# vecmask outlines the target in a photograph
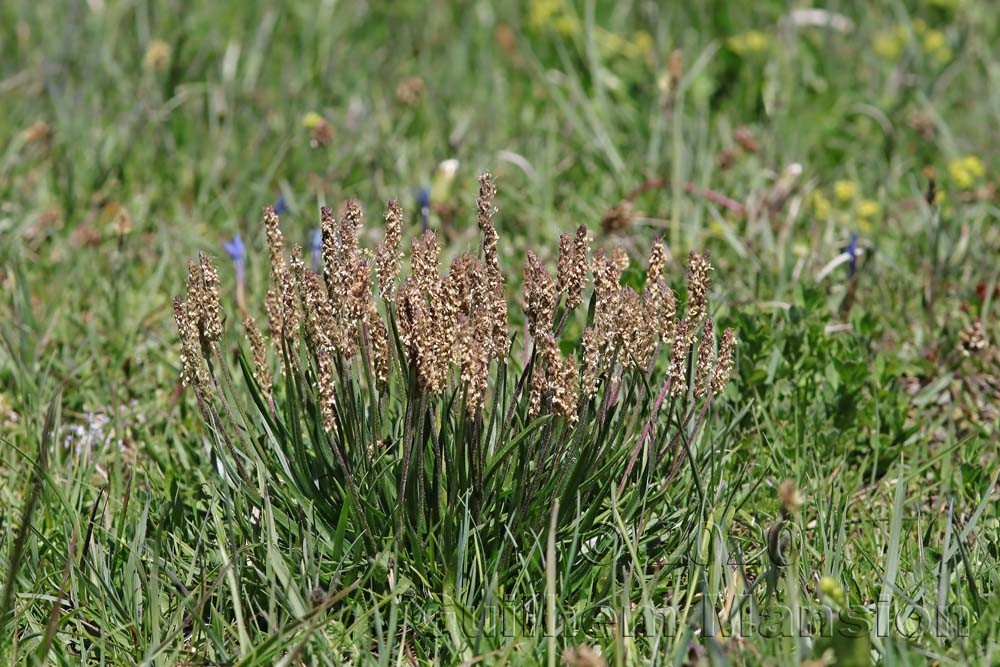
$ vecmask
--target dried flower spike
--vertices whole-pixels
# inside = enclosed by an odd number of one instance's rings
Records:
[[[203,365],[200,352],[198,327],[196,322],[197,312],[190,304],[182,301],[180,297],[175,297],[173,301],[173,307],[175,322],[177,326],[181,350],[181,380],[183,386],[192,386],[203,396],[207,396],[210,388],[208,374]]]
[[[484,173],[479,178],[480,189],[477,199],[477,221],[482,237],[483,258],[494,275],[500,276],[500,269],[498,257],[498,235],[495,228],[493,218],[496,212],[495,199],[497,191],[492,176],[488,173]]]
[[[671,359],[668,372],[670,384],[670,396],[675,397],[683,396],[687,390],[687,376],[686,369],[688,352],[690,345],[689,330],[691,323],[686,319],[682,319],[677,323],[671,350]]]
[[[707,297],[711,282],[710,271],[712,270],[708,253],[699,253],[692,251],[689,260],[689,269],[687,283],[688,289],[687,318],[691,326],[689,334],[693,334],[707,313]]]
[[[734,363],[734,349],[737,342],[733,329],[727,328],[724,332],[718,355],[718,362],[713,377],[711,385],[713,394],[719,394],[723,391],[730,377]]]
[[[203,251],[199,257],[199,261],[203,285],[201,296],[202,301],[199,305],[204,333],[207,340],[216,341],[221,340],[223,329],[222,323],[223,313],[221,302],[221,291],[218,271],[208,256]]]
[[[787,516],[796,514],[804,503],[804,500],[794,481],[786,478],[779,486],[778,491],[778,495],[781,505],[783,514]]]
[[[558,291],[566,295],[566,309],[572,311],[582,303],[582,292],[587,269],[587,257],[589,253],[589,238],[586,226],[581,225],[577,230],[574,237],[565,234],[560,237],[558,264],[558,277],[557,281]]]
[[[556,292],[556,287],[551,277],[542,263],[534,253],[528,250],[524,270],[524,283],[526,310],[532,336],[538,336],[540,332],[550,331],[553,322]]]
[[[474,418],[484,407],[489,374],[489,335],[491,326],[486,308],[480,307],[472,321],[465,321],[461,345],[461,378],[466,387],[466,411],[469,416]]]
[[[318,376],[317,381],[317,389],[320,400],[320,409],[324,430],[329,433],[335,429],[336,408],[333,366],[330,354],[321,349],[317,355]]]
[[[666,264],[666,247],[661,237],[654,240],[650,254],[647,275],[647,284],[656,284],[663,275],[663,271]]]
[[[394,286],[399,274],[400,247],[402,231],[403,212],[397,200],[393,199],[388,202],[385,217],[385,236],[379,247],[376,260],[376,271],[379,283],[380,295],[390,302],[394,297]]]
[[[579,373],[576,358],[570,355],[560,365],[557,361],[550,366],[550,372],[554,377],[550,382],[552,394],[552,400],[554,411],[571,423],[576,423],[578,418],[577,409],[579,398]]]
[[[254,367],[254,376],[263,394],[267,397],[271,397],[272,383],[271,374],[267,364],[266,350],[263,338],[254,318],[249,315],[244,319],[244,327],[251,349]]]
[[[268,245],[271,271],[271,282],[274,287],[281,283],[281,276],[285,268],[283,251],[284,245],[283,235],[280,229],[280,223],[279,216],[271,206],[264,208],[264,222]]]

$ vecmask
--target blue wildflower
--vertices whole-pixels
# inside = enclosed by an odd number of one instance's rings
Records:
[[[860,254],[858,244],[858,238],[857,234],[852,232],[849,245],[841,251],[848,255],[849,259],[849,277],[854,277],[857,267],[857,259]]]
[[[273,207],[275,213],[279,215],[289,210],[287,204],[286,200],[284,195],[280,195],[275,203]]]
[[[416,196],[417,202],[420,208],[421,224],[422,231],[426,231],[429,227],[430,199],[430,191],[428,187],[424,186],[417,192]]]
[[[245,270],[245,256],[246,248],[239,233],[236,233],[232,240],[223,243],[223,248],[234,264],[238,282],[242,284]]]
[[[237,305],[241,310],[245,310],[245,262],[246,248],[239,233],[236,233],[232,239],[222,244],[225,251],[233,262],[236,276],[236,291]]]
[[[317,228],[312,230],[312,231],[308,247],[311,252],[313,268],[314,272],[319,273],[321,261],[322,241],[322,234],[320,229]]]

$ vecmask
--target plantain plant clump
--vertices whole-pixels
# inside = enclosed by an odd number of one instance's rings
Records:
[[[662,567],[697,551],[704,518],[697,508],[712,493],[711,462],[726,447],[721,398],[733,368],[736,337],[730,328],[717,335],[710,313],[711,266],[707,254],[691,253],[685,281],[667,277],[668,251],[656,240],[643,273],[631,269],[625,251],[593,251],[586,226],[560,238],[555,276],[530,250],[523,268],[523,295],[512,303],[499,257],[494,182],[488,174],[481,176],[477,205],[479,247],[442,267],[439,238],[430,230],[413,239],[407,263],[401,248],[403,212],[394,200],[385,209],[383,242],[373,251],[359,246],[364,214],[358,201],[347,201],[338,215],[322,209],[322,271],[307,267],[300,245],[287,249],[276,212],[264,210],[270,262],[270,283],[260,321],[244,313],[241,336],[226,331],[236,319],[223,314],[219,272],[206,255],[189,264],[186,297],[174,299],[184,384],[192,389],[211,436],[220,492],[231,510],[232,544],[234,570],[255,566],[254,553],[303,550],[302,530],[321,536],[327,567],[306,577],[278,572],[280,586],[303,586],[301,616],[327,609],[352,596],[425,596],[442,602],[442,615],[409,620],[408,649],[423,654],[444,649],[421,645],[421,623],[447,625],[455,656],[494,645],[477,610],[549,593],[567,610],[584,587],[589,600],[607,593],[624,567],[661,568],[664,590],[691,574],[684,566]],[[243,614],[280,627],[282,613],[249,596]],[[606,564],[607,581],[594,577],[582,562]],[[543,577],[525,577],[534,567]]]

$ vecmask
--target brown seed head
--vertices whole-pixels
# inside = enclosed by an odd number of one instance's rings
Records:
[[[687,317],[692,327],[688,335],[692,335],[707,314],[707,297],[711,282],[710,271],[712,270],[708,253],[699,253],[691,251],[689,261],[689,269],[687,281],[688,292]]]
[[[380,293],[385,300],[392,300],[394,295],[394,288],[399,272],[403,212],[397,200],[393,199],[388,202],[385,217],[385,236],[378,250],[376,262],[376,271],[379,283]]]
[[[650,254],[647,276],[647,284],[655,284],[663,275],[663,271],[666,264],[666,248],[662,238],[656,238],[653,243]]]
[[[804,500],[801,493],[793,480],[787,479],[778,486],[778,495],[781,505],[783,513],[787,516],[796,514],[802,507]]]
[[[415,363],[415,322],[417,315],[417,311],[421,309],[421,303],[422,299],[412,279],[407,277],[400,285],[397,291],[396,314],[398,333],[402,346],[407,353],[407,356],[411,363]]]
[[[315,355],[322,349],[331,354],[336,350],[340,352],[346,357],[350,357],[353,350],[353,340],[346,340],[342,330],[337,321],[328,297],[327,293],[319,276],[310,270],[306,270],[304,275],[303,298],[306,314],[306,331],[310,347]]]
[[[330,353],[325,350],[318,350],[317,355],[317,391],[320,401],[320,408],[323,427],[326,432],[332,432],[336,426],[336,410],[334,369]]]
[[[528,250],[524,270],[524,283],[526,310],[532,336],[538,336],[540,332],[547,332],[551,330],[553,322],[556,297],[556,286],[543,264],[533,252]]]
[[[440,248],[436,234],[431,230],[427,230],[420,236],[413,239],[411,254],[411,270],[414,282],[421,292],[430,299],[436,298],[440,281],[439,269],[440,253]]]
[[[677,307],[676,296],[661,277],[653,284],[648,283],[644,291],[644,300],[647,310],[647,318],[655,325],[660,341],[670,341],[673,337]]]
[[[718,361],[711,384],[713,394],[719,394],[723,391],[730,377],[734,364],[734,348],[737,343],[735,333],[732,328],[727,328],[724,333],[718,354]]]
[[[657,334],[655,323],[646,316],[646,309],[638,293],[630,287],[621,287],[618,313],[614,320],[614,327],[616,344],[620,344],[625,354],[625,360],[630,366],[638,368],[645,368],[656,344]]]
[[[579,400],[580,382],[577,360],[572,356],[568,356],[561,364],[555,363],[550,366],[550,372],[555,376],[550,382],[550,389],[552,393],[553,410],[572,424],[578,420],[577,408]]]
[[[413,106],[418,103],[423,93],[424,87],[424,80],[420,77],[411,77],[403,80],[399,83],[396,89],[396,99],[405,106]]]
[[[350,272],[350,278],[347,284],[346,316],[347,320],[346,325],[350,326],[359,324],[367,317],[368,305],[372,300],[371,287],[371,272],[369,263],[365,260],[359,258]]]
[[[488,312],[482,304],[472,319],[465,319],[462,325],[463,330],[461,344],[461,377],[466,386],[466,410],[470,418],[479,413],[484,407],[489,374],[489,338],[491,326]]]
[[[588,263],[589,246],[590,242],[586,226],[581,225],[577,230],[576,235],[572,238],[565,234],[561,236],[560,240],[558,266],[558,292],[566,294],[566,308],[571,311],[578,307],[582,301],[582,294]]]
[[[283,235],[280,229],[280,220],[278,215],[271,206],[264,208],[264,222],[269,252],[272,286],[279,286],[281,282],[281,276],[285,269],[284,254],[283,256],[284,242]]]
[[[671,384],[669,393],[673,397],[681,397],[687,392],[687,374],[686,370],[688,353],[690,346],[689,330],[691,323],[686,319],[682,319],[677,323],[671,351],[671,359],[668,371],[669,380]]]
[[[197,309],[192,307],[190,302],[186,303],[179,297],[175,297],[173,303],[174,316],[177,327],[181,350],[181,381],[183,386],[192,386],[203,396],[208,396],[210,387],[209,378],[201,358],[199,336],[197,321]]]
[[[281,335],[283,328],[282,322],[280,300],[278,294],[278,288],[270,288],[267,292],[265,302],[265,308],[268,319],[269,332],[272,339],[277,340]]]
[[[613,349],[619,329],[618,316],[621,309],[621,291],[620,286],[621,272],[616,264],[606,256],[603,251],[598,251],[593,257],[593,275],[596,300],[595,304],[594,327],[600,339],[602,354],[606,355],[604,362],[608,367],[613,363]]]
[[[558,361],[559,357],[559,353],[558,344],[555,337],[551,331],[541,331],[536,338],[536,344],[537,354],[545,363],[554,363]]]
[[[297,347],[300,321],[301,323],[299,304],[294,275],[287,269],[281,274],[281,294],[282,334],[290,344]]]
[[[195,314],[193,324],[197,328],[200,334],[203,327],[202,324],[203,317],[201,313],[201,306],[206,300],[204,294],[205,290],[200,267],[192,260],[188,260],[188,271],[186,279],[186,309],[193,309]]]
[[[588,266],[589,266],[588,257],[590,250],[590,238],[586,226],[580,225],[575,235],[573,245],[573,261],[570,267],[565,289],[567,297],[567,308],[572,311],[582,303],[582,294]]]
[[[615,248],[612,255],[612,259],[619,273],[622,274],[629,267],[630,261],[627,252],[621,246]]]
[[[500,269],[498,257],[498,238],[493,219],[496,212],[495,199],[497,190],[492,177],[489,173],[483,173],[479,178],[479,194],[477,200],[477,221],[481,234],[481,241],[484,261],[495,275],[500,276]]]
[[[557,271],[557,290],[561,293],[566,291],[572,264],[574,259],[574,254],[572,237],[568,234],[564,234],[560,235],[558,252]]]
[[[199,260],[204,289],[201,294],[202,301],[199,307],[206,339],[212,341],[221,340],[223,328],[222,324],[223,312],[221,302],[221,291],[218,271],[209,257],[203,251],[199,256]]]
[[[364,222],[364,211],[359,201],[351,197],[344,204],[343,214],[338,229],[341,251],[345,259],[349,259],[357,255],[359,251],[359,235]]]
[[[248,341],[250,345],[254,364],[254,376],[263,394],[267,397],[271,397],[272,385],[272,377],[267,362],[266,349],[263,337],[253,317],[249,315],[244,318],[244,327]]]
[[[609,234],[623,232],[629,229],[633,224],[637,216],[634,205],[628,200],[622,200],[610,208],[604,215],[601,221],[601,225],[605,233]]]
[[[445,297],[453,314],[461,313],[468,318],[473,312],[482,302],[475,302],[473,296],[474,283],[477,275],[477,260],[468,253],[464,253],[452,261],[448,274],[443,282],[442,286]]]

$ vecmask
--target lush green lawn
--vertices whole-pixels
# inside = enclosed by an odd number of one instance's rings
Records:
[[[288,2],[281,10],[247,2],[6,0],[0,7],[0,657],[17,664],[553,664],[604,664],[586,652],[594,646],[610,664],[790,664],[827,659],[842,664],[992,664],[998,656],[1000,354],[997,178],[1000,117],[1000,17],[991,0],[830,2],[822,13],[791,12],[782,2],[606,3]],[[667,282],[683,295],[688,251],[708,250],[715,268],[710,300],[717,332],[732,326],[738,339],[734,377],[697,427],[659,468],[635,445],[647,419],[682,432],[691,425],[652,408],[670,359],[622,386],[623,411],[599,422],[591,410],[576,425],[511,408],[510,449],[486,454],[489,493],[442,494],[436,506],[396,485],[414,397],[402,369],[376,408],[361,400],[344,418],[360,433],[387,445],[380,455],[356,455],[358,494],[349,493],[345,475],[308,493],[281,471],[281,454],[313,459],[287,412],[272,421],[240,370],[235,268],[221,245],[238,232],[247,245],[247,306],[262,324],[270,266],[261,209],[283,197],[286,242],[308,246],[321,207],[357,197],[369,213],[361,245],[376,248],[385,201],[396,196],[405,210],[403,249],[421,230],[418,189],[431,188],[429,223],[449,260],[479,246],[475,196],[480,172],[492,172],[498,187],[496,224],[517,351],[526,332],[520,269],[529,249],[555,272],[559,236],[588,224],[595,249],[622,247],[632,259],[622,284],[642,288],[652,239],[666,240]],[[223,391],[242,425],[237,448],[206,424],[191,388],[181,388],[181,355],[171,304],[200,250],[216,258],[227,316],[220,361],[239,382]],[[509,463],[541,433],[566,444],[573,474],[524,485],[543,469]],[[452,466],[470,432],[457,403],[428,408],[427,456],[441,440]],[[491,392],[505,408],[527,356],[516,352]],[[274,400],[294,412],[298,385],[278,379]],[[587,321],[585,303],[563,337],[576,344]],[[621,469],[640,450],[633,485]],[[831,262],[854,246],[854,261]],[[374,514],[366,532],[360,505]]]

